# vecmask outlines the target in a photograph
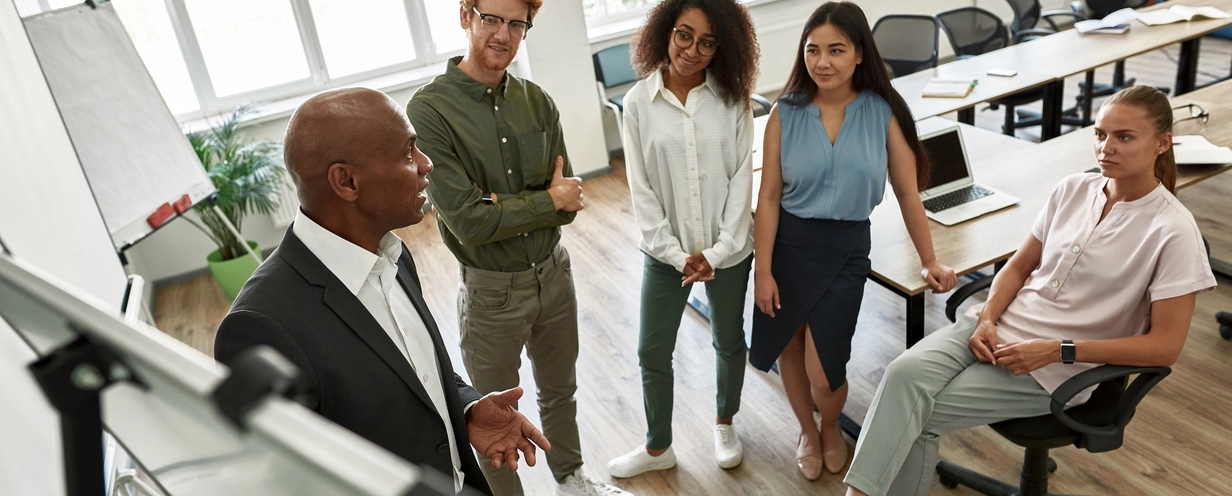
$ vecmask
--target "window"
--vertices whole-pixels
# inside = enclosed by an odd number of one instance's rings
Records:
[[[583,7],[586,19],[590,23],[601,22],[643,15],[646,10],[658,3],[658,0],[583,0]]]
[[[468,41],[459,23],[459,7],[456,0],[112,0],[113,5],[172,113],[183,121],[225,113],[242,102],[284,99],[436,64],[464,51]],[[79,5],[81,0],[30,0],[42,9],[52,10]]]

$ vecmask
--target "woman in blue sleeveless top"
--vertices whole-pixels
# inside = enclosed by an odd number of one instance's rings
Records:
[[[888,176],[922,265],[922,275],[936,293],[951,290],[956,283],[955,273],[935,259],[927,218],[917,192],[927,181],[927,162],[910,110],[891,85],[885,65],[875,46],[866,17],[859,7],[849,2],[826,2],[810,16],[803,31],[795,63],[783,93],[770,115],[765,134],[763,172],[755,224],[755,304],[750,362],[765,371],[777,360],[788,399],[801,427],[797,451],[798,468],[810,481],[819,477],[822,469],[838,474],[846,463],[847,447],[837,423],[847,396],[846,367],[870,263],[870,212],[882,200]],[[814,403],[821,412],[820,429],[813,419]]]

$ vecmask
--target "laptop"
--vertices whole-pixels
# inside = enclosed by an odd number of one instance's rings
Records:
[[[920,195],[928,217],[944,225],[952,225],[1019,203],[1017,198],[989,187],[975,184],[969,161],[959,127],[955,126],[923,136],[921,141],[928,154],[930,166],[930,181],[927,188]]]

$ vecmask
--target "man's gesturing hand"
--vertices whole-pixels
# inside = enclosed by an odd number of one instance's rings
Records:
[[[580,178],[563,176],[563,157],[557,156],[555,160],[555,168],[548,191],[551,196],[557,210],[569,212],[579,211],[583,209],[582,182]]]
[[[516,387],[505,391],[487,394],[467,412],[466,418],[468,439],[479,453],[491,459],[496,469],[508,464],[509,470],[516,470],[518,465],[519,451],[526,455],[527,465],[534,466],[536,462],[535,444],[545,450],[551,450],[550,444],[543,434],[512,406],[523,394],[522,388]]]

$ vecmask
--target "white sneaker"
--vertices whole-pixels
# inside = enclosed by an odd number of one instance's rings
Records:
[[[741,443],[732,425],[722,424],[717,424],[715,427],[714,441],[715,445],[715,455],[719,466],[724,469],[730,469],[739,465],[742,461],[743,452]]]
[[[567,475],[563,482],[558,483],[556,494],[559,496],[633,496],[632,494],[614,486],[595,481],[586,476],[580,467],[574,473]]]
[[[648,454],[644,445],[628,453],[611,460],[608,465],[610,476],[620,478],[630,478],[652,470],[665,470],[676,466],[676,457],[670,445],[665,452],[657,456]]]

